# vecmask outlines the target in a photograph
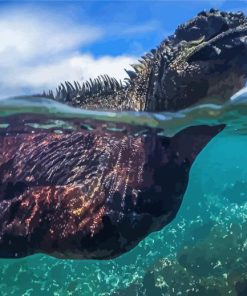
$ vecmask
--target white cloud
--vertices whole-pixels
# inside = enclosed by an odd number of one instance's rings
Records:
[[[123,80],[126,75],[124,68],[135,61],[135,59],[127,56],[120,56],[116,57],[106,56],[97,59],[90,55],[86,54],[77,55],[64,58],[54,63],[45,64],[34,67],[25,65],[20,68],[16,68],[15,70],[5,74],[5,77],[2,77],[2,81],[5,85],[9,85],[11,89],[18,90],[29,86],[33,92],[41,92],[44,90],[52,89],[62,82],[66,81],[82,81],[90,78],[94,78],[102,74],[107,74],[110,76]],[[12,79],[13,73],[17,79]],[[21,76],[19,74],[21,70]]]
[[[5,54],[10,51],[14,51],[19,59],[29,59],[47,54],[56,54],[66,50],[70,50],[80,45],[91,42],[100,37],[101,33],[99,29],[85,26],[73,27],[73,25],[69,28],[64,28],[62,23],[56,24],[50,21],[42,24],[39,19],[23,19],[19,17],[18,19],[5,18],[5,19],[0,18],[0,54]]]
[[[31,10],[11,9],[6,11],[0,12],[0,54],[15,53],[12,57],[18,60],[30,60],[34,58],[50,55],[59,54],[63,52],[74,50],[76,48],[101,38],[104,34],[103,30],[97,27],[77,24],[66,18],[65,16],[53,14],[38,10]],[[4,62],[1,57],[1,62]]]
[[[8,9],[0,12],[0,97],[16,95],[20,95],[40,92],[45,89],[54,89],[60,82],[77,80],[81,81],[102,74],[108,74],[122,80],[126,75],[123,69],[136,60],[134,57],[122,56],[115,57],[105,56],[98,58],[93,57],[92,55],[80,53],[80,48],[89,43],[91,43],[104,37],[105,32],[98,27],[78,24],[74,22],[62,15],[48,13],[44,11]]]

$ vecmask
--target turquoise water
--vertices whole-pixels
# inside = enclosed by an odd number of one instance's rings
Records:
[[[1,101],[1,118],[0,127],[5,128],[10,125],[9,116],[14,115],[31,113],[33,118],[30,124],[33,128],[40,127],[40,121],[35,125],[34,119],[36,115],[42,116],[49,114],[49,119],[43,120],[43,127],[50,129],[55,127],[57,131],[70,128],[75,128],[75,118],[82,120],[89,127],[93,120],[101,120],[112,128],[116,122],[136,124],[141,125],[143,129],[148,126],[159,128],[165,135],[171,135],[186,126],[204,123],[212,124],[219,123],[226,123],[228,128],[212,140],[200,154],[196,160],[191,170],[189,184],[181,207],[175,219],[167,226],[160,231],[150,235],[130,252],[116,259],[107,261],[60,260],[40,254],[20,259],[0,259],[0,287],[1,295],[160,295],[243,295],[247,279],[247,155],[246,151],[247,143],[247,130],[245,125],[247,110],[245,99],[220,106],[212,105],[200,106],[175,114],[151,114],[125,113],[121,114],[80,111],[45,100],[34,101],[20,100]]]

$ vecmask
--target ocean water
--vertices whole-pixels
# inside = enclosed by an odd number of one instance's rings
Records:
[[[132,125],[136,133],[155,128],[158,132],[170,137],[187,126],[203,124],[226,124],[226,129],[214,138],[201,152],[194,163],[190,172],[189,183],[180,209],[175,219],[160,231],[151,234],[131,251],[113,260],[63,260],[40,254],[18,259],[0,259],[0,295],[101,295],[247,295],[247,152],[247,96],[242,94],[222,105],[201,105],[175,113],[159,113],[159,114],[131,112],[116,113],[112,112],[98,112],[75,109],[52,101],[40,98],[30,99],[23,97],[0,101],[0,133],[7,128],[13,130],[18,127],[18,133],[23,127],[35,130],[40,128],[59,133],[72,129],[76,129],[79,123],[89,130],[98,122],[106,128],[122,131],[125,125]]]

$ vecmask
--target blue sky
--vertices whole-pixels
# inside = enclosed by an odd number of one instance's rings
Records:
[[[138,57],[159,44],[167,35],[172,34],[178,25],[193,17],[200,11],[204,9],[217,8],[224,10],[246,10],[247,1],[210,0],[206,1],[195,0],[191,1],[180,0],[166,1],[107,1],[17,1],[0,2],[0,71],[1,75],[0,82],[0,97],[28,94],[38,92],[50,88],[54,89],[59,82],[75,80],[82,81],[100,74],[106,73],[119,79],[123,79],[126,75],[123,68],[130,68],[128,65],[137,61]]]

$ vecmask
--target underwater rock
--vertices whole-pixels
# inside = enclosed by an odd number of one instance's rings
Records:
[[[174,218],[180,206],[187,186],[190,168],[197,155],[203,148],[225,126],[196,126],[184,129],[171,138],[159,135],[151,129],[144,135],[131,136],[127,133],[103,131],[98,128],[92,131],[83,130],[69,133],[60,134],[41,131],[34,133],[27,132],[19,133],[8,131],[0,136],[0,256],[5,258],[20,257],[41,252],[60,258],[105,259],[115,257],[133,248],[137,243],[151,232],[159,230]]]
[[[241,225],[232,223],[232,221],[225,225],[217,223],[213,226],[208,234],[203,240],[199,240],[189,245],[185,244],[176,254],[176,258],[171,259],[167,258],[161,258],[146,270],[143,280],[138,279],[130,284],[129,287],[120,289],[111,294],[112,296],[143,295],[175,295],[196,295],[200,296],[221,295],[225,295],[242,296],[247,295],[247,276],[246,278],[247,262],[246,244],[247,238],[247,221]],[[147,291],[153,291],[153,293],[148,294]],[[133,293],[128,295],[129,291],[133,291]]]

